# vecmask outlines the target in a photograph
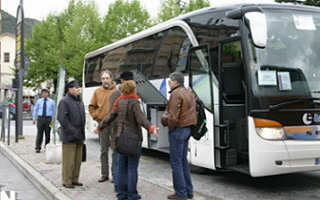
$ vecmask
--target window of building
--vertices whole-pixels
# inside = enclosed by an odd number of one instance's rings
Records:
[[[4,54],[4,62],[10,62],[10,53],[6,52]]]

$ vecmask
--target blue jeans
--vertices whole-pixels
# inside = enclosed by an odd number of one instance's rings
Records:
[[[184,127],[182,128],[176,128],[169,131],[170,153],[170,162],[172,170],[173,181],[174,191],[175,189],[175,194],[181,197],[187,198],[187,194],[193,194],[193,188],[191,180],[190,170],[187,158],[188,148],[188,142],[190,137],[191,131],[191,127]]]
[[[116,171],[117,175],[116,174],[117,190],[117,198],[120,199],[136,200],[141,197],[139,196],[137,191],[138,173],[138,169],[139,161],[141,154],[140,152],[138,155],[132,156],[126,156],[120,153],[118,153],[118,167]]]
[[[111,166],[112,175],[114,183],[114,191],[117,192],[117,184],[116,180],[117,170],[119,164],[118,163],[118,159],[119,153],[114,150],[112,152],[112,168]]]

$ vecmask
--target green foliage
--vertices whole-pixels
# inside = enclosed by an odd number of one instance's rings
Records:
[[[161,5],[161,9],[158,15],[158,19],[157,21],[158,23],[163,22],[180,15],[180,14],[184,14],[198,9],[210,6],[210,4],[208,0],[189,0],[189,3],[186,2],[181,0],[162,0]]]
[[[62,37],[62,55],[63,59],[61,64],[66,67],[68,71],[68,75],[74,77],[81,81],[82,77],[83,57],[87,53],[101,46],[97,41],[95,37],[101,24],[97,7],[93,0],[87,4],[86,4],[81,1],[76,2],[73,0],[71,0],[68,9],[61,15]]]
[[[299,3],[299,1],[295,0],[276,0],[276,2],[280,2],[293,3]]]
[[[26,79],[26,85],[28,85],[27,83],[34,86],[40,83],[49,79],[53,79],[56,75],[58,70],[57,69],[57,62],[59,57],[57,44],[59,44],[56,21],[56,18],[53,16],[48,16],[46,20],[39,23],[34,26],[33,33],[33,37],[26,41],[25,50],[26,55],[32,60],[28,69],[28,76],[24,79]]]
[[[2,21],[2,33],[8,33],[15,34],[16,32],[16,18],[8,13],[2,10],[2,15],[1,13]],[[31,37],[32,29],[35,24],[39,22],[40,21],[34,20],[36,19],[25,18],[24,23],[24,30],[25,38],[29,38]]]
[[[175,17],[181,14],[182,13],[184,4],[183,3],[182,5],[180,0],[162,0],[161,4],[161,8],[159,13],[158,16],[158,22],[163,22]]]
[[[106,16],[104,17],[99,37],[101,42],[108,44],[133,34],[141,31],[151,26],[150,16],[146,9],[141,7],[141,3],[137,0],[129,1],[116,0],[114,3],[109,6],[108,12]]]
[[[306,0],[302,3],[305,5],[311,5],[316,6],[320,6],[320,0]]]
[[[210,5],[209,1],[207,0],[190,0],[190,1],[188,5],[189,6],[185,6],[187,7],[185,8],[183,13],[187,13],[192,11],[206,7],[209,7]]]
[[[96,4],[93,0],[70,0],[68,8],[58,14],[60,16],[49,15],[43,21],[36,24],[33,29],[31,38],[26,41],[25,48],[25,52],[31,61],[28,71],[28,75],[25,79],[26,86],[36,86],[40,83],[49,80],[56,82],[59,64],[63,66],[67,69],[67,73],[69,77],[74,77],[80,81],[82,77],[83,59],[86,53],[143,30],[152,26],[150,16],[146,9],[142,8],[139,0],[117,0],[110,5],[107,13],[101,21]],[[162,3],[162,8],[159,14],[159,21],[165,21],[171,18],[193,10],[209,6],[208,0],[190,0],[188,4],[180,0],[164,0]]]
[[[319,8],[320,4],[320,0],[277,0],[275,1],[280,3],[282,2],[287,3],[291,3],[300,4],[307,5],[318,6]]]
[[[26,85],[37,85],[37,84],[50,79],[54,80],[57,78],[58,68],[58,64],[66,67],[69,77],[74,77],[80,81],[82,78],[83,56],[87,53],[101,46],[100,45],[95,38],[95,36],[100,25],[100,20],[96,5],[93,1],[87,3],[71,0],[67,9],[58,17],[50,15],[43,21],[35,25],[32,38],[27,40],[25,46],[25,53],[32,61],[28,69],[28,76],[25,78],[27,83]]]

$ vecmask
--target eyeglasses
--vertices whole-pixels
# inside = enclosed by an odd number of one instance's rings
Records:
[[[102,77],[101,80],[110,80],[110,78],[108,77]]]

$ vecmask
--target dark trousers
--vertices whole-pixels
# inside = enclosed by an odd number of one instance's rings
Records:
[[[170,162],[172,170],[173,183],[175,194],[181,197],[187,198],[187,194],[193,194],[193,187],[191,179],[190,170],[187,158],[189,137],[190,139],[191,127],[183,127],[181,128],[176,128],[169,131],[170,154]]]
[[[141,153],[137,155],[131,156],[127,156],[120,153],[118,153],[118,167],[116,171],[117,175],[116,174],[117,190],[117,199],[119,200],[123,199],[132,200],[136,200],[141,198],[138,194],[137,188],[138,176],[138,169],[139,161],[141,154]]]
[[[100,159],[101,163],[101,175],[109,178],[109,153],[110,139],[110,135],[111,129],[112,128],[108,127],[104,129],[103,129],[101,133],[99,133],[99,138],[101,149]]]
[[[43,139],[43,133],[45,133],[45,144],[46,146],[49,142],[50,144],[50,133],[51,129],[49,125],[50,125],[51,121],[51,117],[38,117],[37,124],[37,135],[35,147],[36,150],[41,150],[41,147]]]
[[[116,189],[118,188],[117,185],[116,177],[117,175],[117,171],[119,163],[118,159],[119,155],[119,153],[114,150],[112,152],[112,163],[111,167],[112,175],[114,183],[114,188],[115,192],[119,191]]]

